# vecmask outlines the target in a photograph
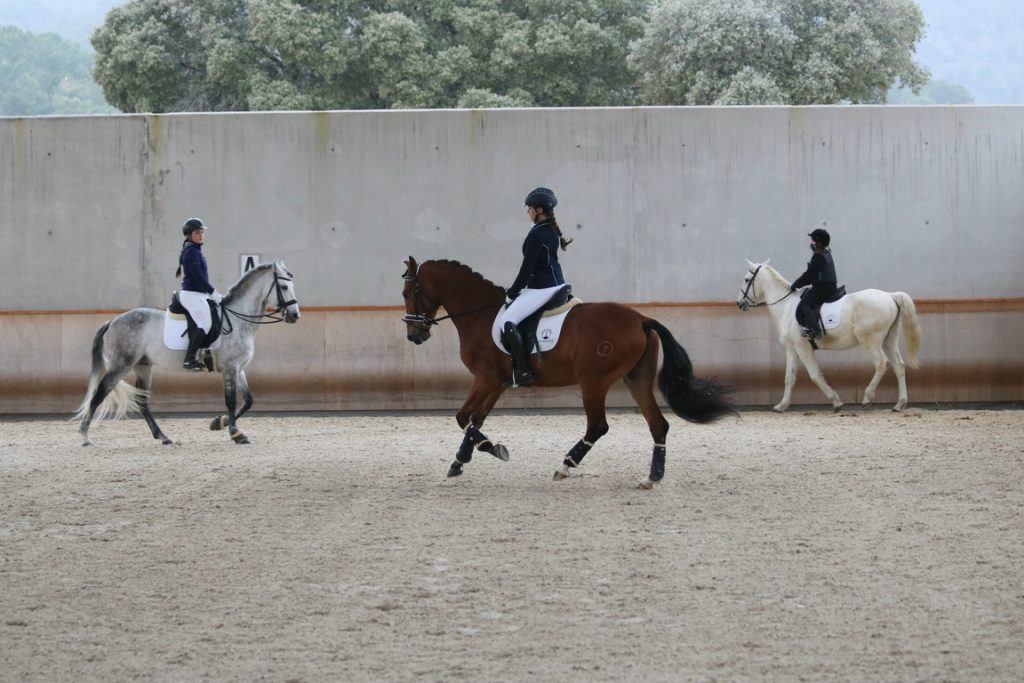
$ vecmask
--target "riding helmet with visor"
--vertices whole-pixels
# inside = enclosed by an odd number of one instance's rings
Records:
[[[183,235],[187,237],[193,232],[197,230],[206,230],[207,228],[201,219],[197,218],[190,218],[183,224],[182,229]]]
[[[550,211],[554,209],[557,205],[558,201],[557,197],[553,190],[543,187],[537,187],[529,193],[524,201],[524,206],[535,207],[540,207]]]
[[[830,244],[830,234],[824,229],[818,228],[807,234],[815,242],[820,244],[824,247],[828,247]]]

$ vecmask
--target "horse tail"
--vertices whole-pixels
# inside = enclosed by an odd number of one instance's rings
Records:
[[[894,292],[892,295],[899,308],[901,321],[906,332],[907,346],[907,353],[906,364],[912,368],[918,368],[920,363],[918,357],[921,345],[921,331],[915,305],[910,296],[904,292]]]
[[[91,419],[98,420],[109,418],[122,419],[130,412],[138,410],[139,400],[144,392],[120,380],[96,409]],[[112,321],[107,321],[97,330],[92,347],[92,366],[86,396],[72,420],[80,422],[89,414],[91,404],[106,370],[103,354],[103,339]]]
[[[654,330],[661,341],[663,352],[663,366],[658,375],[658,385],[665,399],[675,414],[688,421],[703,424],[713,422],[722,417],[736,413],[736,409],[727,397],[730,390],[726,387],[715,382],[694,377],[690,359],[686,351],[675,339],[669,330],[656,320],[646,318],[642,324],[645,331]]]

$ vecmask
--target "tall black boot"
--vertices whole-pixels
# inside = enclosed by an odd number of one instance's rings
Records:
[[[183,366],[185,370],[197,371],[202,371],[206,369],[204,365],[197,360],[196,356],[200,343],[205,336],[203,330],[197,327],[189,326],[188,331],[189,342]]]
[[[506,322],[502,335],[502,340],[511,357],[513,374],[513,386],[533,386],[534,378],[530,369],[527,354],[519,330],[513,322]]]

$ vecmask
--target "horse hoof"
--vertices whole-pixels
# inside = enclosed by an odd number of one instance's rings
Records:
[[[841,403],[833,406],[833,413],[839,413],[845,404]]]
[[[175,445],[175,442],[171,439],[166,437],[161,440],[162,445]]]
[[[773,412],[782,413],[787,412],[788,406],[784,407],[780,404],[772,407]]]
[[[870,401],[862,403],[862,409],[866,411],[866,410],[870,410],[874,404]]]
[[[459,476],[463,474],[463,470],[460,464],[459,466],[454,464],[449,467],[447,473],[447,477],[451,478]]]
[[[554,473],[553,478],[554,481],[561,481],[569,478],[569,468],[564,464],[558,467]]]
[[[494,444],[492,455],[498,459],[505,462],[509,461],[510,458],[508,449],[504,445],[500,444]]]
[[[249,444],[251,443],[247,437],[247,436],[240,432],[232,437],[233,441],[237,444]]]
[[[654,483],[651,479],[647,478],[639,482],[637,488],[644,490],[650,490],[654,487]]]
[[[213,419],[209,425],[209,429],[213,431],[218,431],[223,429],[226,423],[225,416],[218,416]]]
[[[83,447],[89,447],[93,446],[93,444],[90,440],[86,440],[80,445]]]

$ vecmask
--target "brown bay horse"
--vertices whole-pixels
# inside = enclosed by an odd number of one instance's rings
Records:
[[[534,354],[530,360],[538,387],[580,386],[587,423],[586,433],[569,451],[553,478],[564,479],[608,429],[605,406],[607,393],[615,383],[622,379],[647,421],[654,443],[649,477],[639,485],[649,489],[664,476],[668,424],[654,396],[655,379],[672,412],[690,422],[709,423],[736,412],[721,385],[694,377],[689,356],[664,325],[624,305],[613,303],[585,303],[575,306],[567,315],[557,346],[543,354],[542,364]],[[410,255],[403,278],[408,340],[418,345],[429,339],[431,326],[450,318],[459,335],[460,358],[474,377],[470,393],[455,417],[465,435],[447,475],[458,477],[476,449],[508,461],[507,447],[490,441],[481,431],[484,421],[507,386],[511,373],[510,357],[494,345],[491,326],[505,299],[505,290],[459,262],[447,260],[429,260],[419,264]],[[658,374],[658,350],[664,347],[664,366]],[[442,306],[448,315],[434,318]]]

